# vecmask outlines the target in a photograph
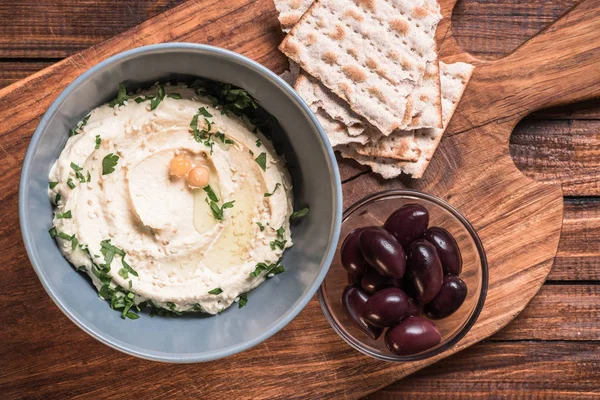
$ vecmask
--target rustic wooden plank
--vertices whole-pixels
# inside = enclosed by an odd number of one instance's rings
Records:
[[[531,115],[531,118],[544,119],[583,119],[600,120],[600,98],[592,100],[566,105],[556,108],[552,108],[544,110],[541,110]]]
[[[88,0],[71,0],[67,1],[55,0],[42,1],[34,0],[24,0],[20,1],[0,1],[0,58],[59,58],[66,57],[116,35],[182,2],[186,0],[139,0],[133,1],[111,0],[98,1]],[[197,18],[203,19],[202,11],[198,9]]]
[[[600,120],[542,120],[526,119],[515,128],[511,137],[510,153],[517,167],[527,175],[538,181],[561,184],[565,195],[570,196],[591,196],[600,195]]]
[[[547,1],[527,0],[523,1],[505,0],[497,1],[459,1],[453,12],[453,27],[454,35],[462,48],[475,56],[486,59],[494,59],[514,50],[558,18],[580,1],[578,0],[563,0]]]
[[[597,399],[600,395],[599,385],[600,377],[600,361],[599,342],[537,342],[491,343],[487,342],[476,345],[458,355],[453,356],[366,397],[370,400],[383,400],[402,399],[407,400],[440,399],[464,399],[545,398],[570,400],[575,399]]]
[[[520,315],[502,330],[489,339],[494,340],[600,340],[600,325],[598,321],[600,317],[600,285],[589,284],[575,285],[570,284],[564,285],[545,284]]]
[[[42,60],[32,59],[4,61],[0,59],[0,88],[10,85],[30,75],[59,61],[58,59],[50,59]]]
[[[600,198],[570,198],[565,200],[563,226],[557,255],[552,269],[548,279],[559,280],[600,281],[600,248],[598,244],[600,240]]]

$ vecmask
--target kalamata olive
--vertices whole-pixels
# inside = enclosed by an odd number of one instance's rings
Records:
[[[365,274],[362,278],[360,282],[362,288],[366,291],[370,293],[374,293],[385,288],[394,287],[401,287],[401,282],[399,280],[382,275],[373,268],[369,268]]]
[[[350,317],[360,328],[364,332],[374,340],[380,337],[383,330],[384,329],[372,326],[365,321],[361,317],[364,310],[364,307],[369,298],[368,294],[360,288],[354,285],[350,285],[345,288],[342,297],[342,303],[347,313]]]
[[[342,265],[347,271],[355,275],[360,276],[364,275],[368,264],[361,252],[359,240],[363,228],[359,228],[352,231],[345,239],[341,247],[340,253]]]
[[[461,307],[467,295],[467,286],[460,278],[453,276],[445,276],[440,290],[434,299],[426,305],[425,310],[428,316],[433,319],[442,319],[452,314]]]
[[[347,274],[348,278],[348,284],[360,286],[362,278],[350,273]]]
[[[407,276],[415,291],[415,299],[420,305],[424,305],[430,302],[437,294],[441,287],[443,279],[443,270],[435,248],[432,244],[424,240],[419,240],[411,244],[408,256]]]
[[[446,230],[440,227],[433,227],[428,229],[425,234],[424,239],[431,243],[435,247],[444,271],[447,274],[458,276],[461,274],[463,261],[459,247],[453,236]]]
[[[424,207],[417,204],[407,204],[394,212],[389,216],[384,225],[385,229],[390,232],[405,249],[414,241],[423,237],[427,229],[429,221],[429,211]]]
[[[409,297],[400,289],[393,287],[381,290],[372,295],[366,303],[364,309],[362,316],[367,323],[377,327],[385,328],[394,325],[402,318],[409,315],[410,308],[409,301]]]
[[[360,246],[362,253],[369,264],[378,270],[382,274],[394,278],[402,278],[405,272],[406,264],[406,256],[402,247],[392,235],[384,229],[379,227],[369,227],[364,229],[360,235]]]
[[[422,309],[413,299],[409,297],[408,304],[409,302],[409,316],[421,316],[422,314]]]
[[[425,318],[416,316],[411,316],[403,320],[397,325],[387,330],[385,337],[385,341],[386,345],[391,352],[398,355],[409,355],[418,353],[431,348],[437,345],[441,342],[441,334],[435,323]]]

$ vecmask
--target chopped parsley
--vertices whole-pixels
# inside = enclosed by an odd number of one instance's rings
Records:
[[[168,306],[171,311],[175,310],[176,306],[173,302],[166,302],[167,308]]]
[[[54,189],[54,187],[56,187],[58,183],[59,182],[49,182],[49,189]]]
[[[178,93],[171,93],[167,95],[168,98],[177,99],[177,100],[182,99],[182,96]]]
[[[219,139],[220,139],[222,143],[227,144],[234,144],[234,141],[226,138],[225,134],[221,133],[222,132],[218,132],[214,135]]]
[[[56,216],[57,219],[71,219],[72,217],[72,215],[71,210],[69,210],[63,213],[57,213]]]
[[[95,149],[99,149],[101,144],[101,139],[100,135],[96,135],[95,140]]]
[[[219,199],[216,195],[209,184],[207,186],[202,189],[207,193],[208,197],[211,201],[218,202],[219,200]]]
[[[204,312],[204,310],[200,304],[199,303],[195,303],[197,304],[194,304],[193,309],[194,311],[203,312]]]
[[[78,134],[76,131],[77,130],[71,129],[69,129],[69,137],[70,137],[74,136]]]
[[[119,159],[119,156],[116,155],[112,153],[106,155],[103,160],[102,163],[102,175],[106,175],[111,173],[114,172],[114,171]]]
[[[194,115],[190,124],[190,127],[196,141],[200,143],[203,143],[211,148],[211,155],[212,153],[212,147],[210,139],[210,131],[212,127],[211,123],[206,117],[213,117],[204,107],[200,107],[197,113]],[[206,129],[199,130],[198,125],[198,120],[201,115],[205,117],[204,119],[206,125]]]
[[[158,87],[157,95],[151,99],[150,108],[150,110],[155,110],[158,106],[163,100],[165,96],[165,92],[164,87],[161,83]]]
[[[121,83],[119,83],[119,88],[118,93],[116,98],[108,103],[109,107],[114,107],[117,105],[122,106],[127,99],[128,101],[127,91],[125,85]]]
[[[261,232],[263,232],[265,228],[265,226],[260,222],[256,222],[256,223],[259,227]]]
[[[276,231],[277,235],[278,238],[283,239],[285,236],[285,230],[283,226]]]
[[[205,117],[210,118],[214,116],[208,112],[205,107],[200,107],[198,111],[199,114]]]
[[[120,275],[125,279],[127,279],[129,273],[137,277],[138,273],[125,261],[125,257],[123,255],[122,260],[122,267],[119,271],[119,275]]]
[[[215,218],[216,219],[221,221],[224,220],[224,210],[229,208],[233,208],[235,201],[235,200],[228,202],[224,203],[220,208],[219,206],[216,202],[212,201],[209,202],[207,198],[207,203],[208,203]]]
[[[87,182],[86,178],[82,173],[83,168],[72,162],[70,164],[71,167],[75,172],[76,177],[78,178],[80,182],[84,183]]]
[[[213,289],[207,293],[214,295],[217,295],[222,293],[223,291],[220,287],[216,287],[218,288]]]
[[[275,263],[267,264],[266,262],[262,262],[257,264],[255,270],[249,275],[252,277],[258,277],[261,273],[266,272],[267,277],[269,278],[273,276],[281,273],[285,271],[284,266],[280,264],[280,259]]]
[[[60,193],[58,192],[57,192],[55,197],[54,204],[57,205],[58,205],[58,203],[61,199],[62,197]]]
[[[264,170],[262,171],[266,171],[266,159],[267,161],[266,153],[262,152],[255,160],[259,166]]]
[[[276,239],[272,241],[271,240],[270,245],[271,249],[274,250],[277,248],[281,249],[281,250],[285,249],[286,240],[280,240]]]
[[[266,193],[265,192],[264,197],[271,197],[277,190],[281,185],[280,183],[276,183],[275,187],[271,193]]]
[[[74,189],[76,185],[74,183],[71,177],[69,177],[67,181],[67,185],[68,185],[70,189]]]
[[[51,237],[51,238],[55,238],[56,237],[58,233],[56,227],[53,226],[49,231],[49,233]]]
[[[238,308],[242,308],[247,305],[248,300],[247,295],[248,294],[243,294],[239,296],[238,307]]]
[[[251,152],[253,151],[249,149],[249,154],[252,156],[254,156],[254,152]]]
[[[308,207],[304,207],[306,208],[302,208],[302,209],[292,213],[289,219],[290,223],[293,223],[303,218],[309,214],[310,208]]]
[[[133,100],[138,104],[139,104],[147,100],[150,100],[146,97],[147,98],[142,97],[138,97]]]
[[[81,171],[83,168],[72,162],[71,161],[70,165],[73,170],[77,172],[77,171]]]
[[[260,140],[258,139],[257,138],[255,145],[256,143],[256,147],[261,147],[262,144]]]

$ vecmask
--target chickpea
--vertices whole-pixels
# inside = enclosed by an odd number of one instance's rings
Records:
[[[206,167],[202,166],[193,167],[189,172],[187,176],[187,180],[189,184],[194,187],[204,187],[208,185],[210,177],[210,172]]]
[[[192,163],[190,159],[182,155],[180,155],[173,158],[170,163],[170,174],[174,176],[181,177],[185,176],[192,167]]]

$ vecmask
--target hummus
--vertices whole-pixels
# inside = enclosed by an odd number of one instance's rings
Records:
[[[78,269],[87,273],[103,298],[109,300],[113,308],[121,310],[124,317],[138,318],[134,311],[143,302],[158,310],[165,309],[173,312],[200,311],[215,315],[241,299],[240,306],[246,303],[246,293],[284,268],[278,263],[284,250],[292,245],[289,224],[292,207],[291,181],[283,161],[275,152],[271,142],[246,119],[223,111],[223,105],[215,105],[215,99],[201,96],[205,91],[180,85],[156,85],[148,90],[129,96],[121,85],[118,99],[95,109],[79,123],[50,172],[49,198],[55,205],[54,226],[51,231],[65,257]],[[173,174],[173,159],[205,172],[206,186],[195,187],[190,174]]]

